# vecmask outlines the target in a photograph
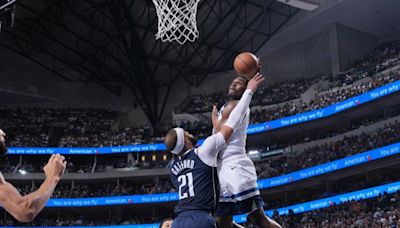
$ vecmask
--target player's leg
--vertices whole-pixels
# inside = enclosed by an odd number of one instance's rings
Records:
[[[267,216],[265,214],[263,208],[257,208],[259,209],[255,210],[248,215],[247,218],[250,222],[258,227],[263,228],[281,228],[281,226],[276,222]]]
[[[233,227],[232,223],[233,219],[232,215],[234,210],[234,203],[232,202],[225,202],[221,201],[223,199],[221,198],[220,197],[220,202],[218,204],[215,213],[216,220],[217,222],[218,228],[231,228]],[[218,164],[218,175],[219,179],[220,191],[221,193],[225,193],[226,195],[230,195],[232,194],[230,188],[230,181],[235,176],[230,172],[232,172],[230,168],[231,166],[235,166],[235,162],[233,165],[231,164],[232,160],[228,159],[226,160],[220,160]]]
[[[225,159],[220,163],[218,172],[219,176],[220,190],[224,196],[221,196],[216,212],[217,222],[220,228],[244,227],[233,223],[233,215],[244,214],[248,213],[258,208],[256,204],[253,204],[253,195],[259,195],[259,191],[257,187],[257,178],[254,165],[250,159],[245,154],[238,156],[233,156]],[[221,202],[221,200],[226,200],[234,199],[236,202]],[[258,203],[258,199],[255,201]]]
[[[216,219],[218,226],[218,228],[230,228],[234,227],[233,225],[233,221],[232,216],[228,215],[224,215],[226,216],[217,216]]]
[[[209,212],[203,211],[187,211],[179,214],[174,220],[172,224],[172,228],[189,228],[187,227],[194,228],[216,228],[216,222],[214,218]]]
[[[233,221],[232,216],[218,216],[217,218],[216,216],[217,225],[218,223],[218,228],[244,228],[244,227],[238,224]]]
[[[243,211],[248,214],[247,219],[248,221],[257,227],[266,228],[266,227],[271,228],[282,228],[279,224],[266,216],[264,212],[263,208],[265,204],[258,191],[258,195],[256,195],[240,202],[240,207]],[[255,169],[254,163],[248,158],[247,159],[243,159],[241,164],[243,173],[246,173],[249,182],[245,182],[245,186],[257,186],[256,179],[257,181],[257,175]]]
[[[234,222],[233,223],[233,228],[245,228],[245,227],[238,224]]]

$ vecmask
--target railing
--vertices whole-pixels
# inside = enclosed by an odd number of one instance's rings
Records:
[[[246,132],[249,134],[253,134],[260,133],[294,125],[328,117],[333,115],[363,104],[394,93],[400,91],[400,80],[394,82],[375,89],[360,95],[332,105],[324,108],[303,113],[263,123],[250,125]],[[162,151],[166,150],[165,144],[143,144],[141,145],[135,145],[111,147],[103,147],[97,148],[93,147],[81,148],[61,148],[57,147],[49,148],[41,148],[35,147],[31,148],[25,147],[13,147],[9,148],[9,154],[51,154],[55,153],[76,155],[105,154],[125,153],[136,152],[143,152]]]
[[[391,194],[395,193],[400,190],[400,181],[392,183],[365,189],[330,197],[289,206],[277,209],[275,210],[281,215],[287,215],[291,209],[295,214],[297,214],[329,207],[333,205],[337,205],[345,203],[350,201],[357,200],[363,200],[367,199],[376,198],[384,193]],[[104,226],[94,226],[98,228],[100,227],[111,228],[155,228],[159,227],[159,224],[140,224],[136,225],[126,225]],[[247,221],[245,213],[241,215],[238,215],[233,218],[235,222],[239,223],[243,223]],[[269,210],[264,213],[269,216],[272,216],[274,210]],[[78,227],[84,227],[83,225]]]
[[[400,142],[351,156],[323,164],[276,177],[264,179],[258,181],[258,187],[261,189],[271,188],[287,184],[325,174],[350,167],[358,165],[391,156],[400,154]],[[171,202],[179,200],[176,192],[172,193],[151,194],[141,195],[132,195],[108,197],[80,198],[68,198],[50,199],[45,207],[74,207],[97,206],[142,204],[155,203]]]
[[[289,126],[328,117],[333,115],[363,104],[394,93],[400,91],[400,80],[394,82],[375,89],[365,93],[335,104],[320,109],[298,114],[291,116],[267,122],[258,124],[250,125],[246,132],[249,134],[254,134],[268,131]]]

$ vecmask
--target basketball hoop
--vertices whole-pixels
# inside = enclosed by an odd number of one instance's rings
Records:
[[[153,0],[157,12],[158,22],[158,32],[156,35],[156,39],[160,39],[164,42],[168,41],[169,42],[176,41],[182,45],[187,41],[194,42],[198,38],[199,34],[197,27],[196,22],[197,7],[200,0]]]

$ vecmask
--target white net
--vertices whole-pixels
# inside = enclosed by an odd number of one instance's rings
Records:
[[[193,42],[198,38],[199,34],[196,23],[197,5],[200,0],[153,0],[157,12],[158,20],[158,32],[156,35],[156,39],[160,39],[164,42],[169,41],[169,42],[176,41],[181,44],[183,44],[187,41]]]

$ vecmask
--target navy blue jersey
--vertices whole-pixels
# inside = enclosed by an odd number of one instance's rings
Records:
[[[219,195],[218,191],[219,187],[217,172],[215,167],[211,167],[202,162],[196,153],[196,149],[192,149],[183,155],[175,157],[171,164],[170,169],[171,182],[178,193],[179,200],[178,204],[175,208],[175,213],[178,214],[181,212],[189,210],[202,210],[212,212],[215,210]]]

